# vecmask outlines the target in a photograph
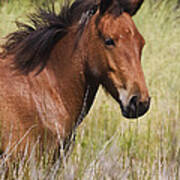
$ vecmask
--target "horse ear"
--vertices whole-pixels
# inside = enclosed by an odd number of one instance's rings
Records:
[[[112,4],[113,2],[113,0],[101,0],[100,5],[100,15],[103,15],[109,8]]]
[[[120,4],[122,2],[123,5],[124,3],[124,11],[128,13],[132,16],[135,15],[140,8],[144,1],[145,0],[120,0]]]

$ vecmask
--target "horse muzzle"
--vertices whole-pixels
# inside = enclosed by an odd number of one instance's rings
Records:
[[[148,100],[143,102],[139,101],[139,100],[138,96],[133,96],[130,100],[128,105],[126,106],[125,107],[121,101],[119,102],[120,104],[121,110],[124,117],[129,118],[137,118],[143,116],[148,110],[150,106],[150,98],[148,98]]]

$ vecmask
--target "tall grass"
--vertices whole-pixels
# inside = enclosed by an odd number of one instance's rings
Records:
[[[37,162],[33,157],[26,157],[19,162],[18,166],[10,164],[8,166],[9,170],[6,178],[5,173],[7,166],[0,166],[1,179],[83,179],[85,180],[92,179],[138,179],[180,179],[180,79],[180,11],[175,8],[176,0],[165,1],[146,1],[140,11],[134,18],[136,24],[146,41],[146,45],[143,52],[142,63],[149,90],[152,97],[152,102],[150,110],[144,117],[136,120],[128,120],[122,117],[119,106],[111,97],[106,95],[101,88],[92,109],[87,117],[78,129],[77,137],[74,149],[68,160],[64,162],[64,168],[59,168],[59,162],[53,165],[49,163],[47,155]],[[1,17],[0,20],[0,34],[2,36],[16,29],[12,21],[22,19],[26,13],[32,11],[29,9],[30,5],[26,0],[20,10],[19,5],[19,0],[10,4],[4,5],[0,10]]]

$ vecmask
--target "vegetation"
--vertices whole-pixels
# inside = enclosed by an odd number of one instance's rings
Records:
[[[0,179],[68,179],[82,179],[86,180],[91,179],[138,179],[180,179],[180,79],[180,10],[176,8],[177,0],[152,0],[150,1],[146,0],[141,10],[134,18],[136,24],[146,41],[146,45],[143,52],[142,63],[149,90],[152,97],[152,102],[150,110],[144,117],[136,120],[127,120],[122,117],[119,106],[111,97],[106,95],[101,88],[92,109],[87,117],[78,129],[74,150],[68,160],[64,162],[63,168],[59,168],[59,161],[53,165],[48,161],[49,155],[45,155],[41,160],[37,161],[32,156],[28,157],[25,153],[24,158],[14,164],[5,165],[0,161]],[[2,37],[15,29],[14,20],[23,20],[24,16],[28,12],[33,11],[30,1],[16,1],[8,1],[11,3],[3,3],[0,9],[0,36]],[[9,170],[6,177],[7,167]]]

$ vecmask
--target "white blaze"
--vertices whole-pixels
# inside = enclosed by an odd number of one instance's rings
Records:
[[[126,106],[128,105],[129,101],[128,91],[124,89],[119,89],[118,91],[119,95],[119,100],[122,102],[123,106],[127,107]]]

